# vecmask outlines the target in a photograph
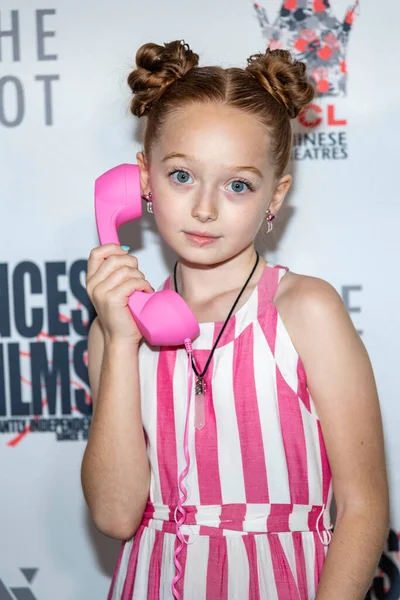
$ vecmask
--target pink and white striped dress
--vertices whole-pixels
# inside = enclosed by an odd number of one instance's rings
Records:
[[[314,600],[331,536],[330,506],[333,492],[329,463],[317,413],[308,389],[304,368],[273,301],[279,282],[288,269],[268,262],[258,283],[245,303],[230,319],[206,372],[205,427],[199,431],[193,427],[194,405],[192,396],[189,418],[189,436],[190,470],[184,481],[188,496],[185,504],[187,515],[181,531],[187,542],[178,556],[184,571],[176,587],[184,600]],[[173,598],[171,583],[176,574],[173,555],[178,543],[174,513],[179,498],[178,477],[186,465],[183,443],[187,398],[187,354],[184,347],[155,347],[143,342],[139,353],[142,417],[151,469],[150,494],[141,524],[131,540],[122,542],[107,600],[169,600]],[[201,371],[223,323],[200,323],[200,336],[192,343],[196,368]],[[171,275],[159,289],[171,287]]]

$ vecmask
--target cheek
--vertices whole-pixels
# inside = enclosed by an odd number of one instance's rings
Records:
[[[251,206],[247,206],[235,214],[233,220],[231,216],[230,220],[234,227],[239,229],[243,231],[253,232],[254,230],[258,230],[262,221],[263,209],[259,207]]]
[[[176,203],[168,202],[168,198],[163,198],[158,201],[154,208],[154,218],[156,222],[158,229],[162,232],[178,228],[182,221],[181,216],[181,211]]]

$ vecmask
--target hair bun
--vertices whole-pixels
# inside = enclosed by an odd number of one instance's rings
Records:
[[[245,70],[251,73],[272,96],[285,107],[290,118],[295,118],[303,107],[307,105],[313,98],[315,94],[315,88],[309,80],[306,73],[306,64],[293,59],[289,51],[278,49],[273,50],[267,49],[264,54],[260,53],[251,55],[247,60],[248,64]]]
[[[182,77],[189,71],[198,65],[199,55],[193,52],[183,40],[175,40],[162,46],[154,43],[146,43],[139,48],[135,58],[137,67],[129,74],[127,81],[134,95],[130,107],[133,114],[140,117],[150,110],[151,106],[162,96],[167,87]]]

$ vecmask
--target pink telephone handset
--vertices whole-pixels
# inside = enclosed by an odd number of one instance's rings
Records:
[[[148,342],[153,345],[183,345],[186,339],[194,340],[199,334],[199,326],[197,320],[188,306],[178,294],[171,289],[152,293],[136,291],[129,297],[128,305],[139,329]],[[112,243],[120,244],[117,230],[122,224],[142,216],[142,205],[140,185],[139,167],[135,164],[122,164],[107,171],[95,180],[95,212],[98,235],[101,244]]]

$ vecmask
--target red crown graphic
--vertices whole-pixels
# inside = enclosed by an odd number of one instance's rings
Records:
[[[262,29],[262,34],[267,40],[269,49],[283,48],[289,50],[295,59],[303,61],[307,64],[307,70],[310,78],[316,86],[318,94],[322,96],[333,96],[346,95],[347,73],[346,52],[350,33],[359,3],[357,0],[346,12],[342,23],[333,15],[329,0],[284,0],[278,15],[273,25],[269,23],[265,9],[258,3],[254,4],[258,20]]]

